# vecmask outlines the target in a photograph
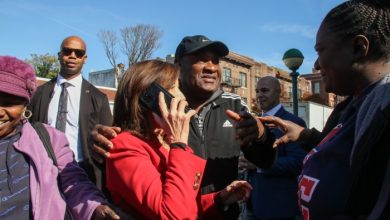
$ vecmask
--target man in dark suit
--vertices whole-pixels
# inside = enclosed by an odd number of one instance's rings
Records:
[[[281,219],[294,219],[299,213],[297,193],[298,189],[297,177],[301,171],[303,159],[306,153],[301,149],[300,144],[296,142],[277,147],[277,159],[272,167],[268,169],[259,169],[242,157],[240,159],[240,168],[244,168],[248,171],[247,176],[248,182],[254,187],[250,199],[247,203],[246,209],[244,213],[244,219],[256,220]],[[281,90],[279,80],[271,76],[266,76],[259,80],[256,87],[256,94],[257,102],[262,112],[262,116],[276,116],[286,120],[292,121],[302,126],[306,126],[304,121],[300,118],[286,111],[280,103],[280,98]],[[284,134],[280,129],[275,128],[270,131],[278,138]]]
[[[70,147],[74,152],[76,161],[86,172],[91,180],[96,183],[101,190],[105,180],[104,168],[104,164],[97,164],[93,163],[88,147],[88,136],[93,127],[97,124],[111,125],[112,121],[112,116],[106,95],[84,79],[81,74],[82,68],[87,59],[85,42],[79,37],[75,36],[71,36],[63,39],[58,57],[61,67],[58,76],[38,88],[32,99],[29,107],[33,114],[30,120],[33,122],[39,121],[53,126],[65,133],[69,142]]]

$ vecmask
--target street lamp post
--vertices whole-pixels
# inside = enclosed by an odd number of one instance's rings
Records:
[[[283,56],[283,61],[288,68],[293,72],[289,73],[292,78],[292,83],[293,103],[293,107],[294,115],[298,116],[298,105],[297,82],[297,78],[300,74],[296,71],[301,65],[303,63],[304,57],[302,53],[297,49],[293,48],[286,51]]]

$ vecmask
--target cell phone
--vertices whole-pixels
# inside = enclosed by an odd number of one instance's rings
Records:
[[[157,114],[161,117],[161,112],[159,106],[158,100],[159,94],[161,91],[164,95],[166,104],[169,109],[170,105],[170,104],[174,96],[171,94],[157,83],[153,82],[141,96],[140,99],[141,104],[145,107],[151,110]],[[188,112],[191,108],[186,107],[184,112]]]

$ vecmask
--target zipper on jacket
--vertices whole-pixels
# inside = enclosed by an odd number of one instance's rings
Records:
[[[208,156],[208,155],[206,147],[206,133],[208,133],[204,131],[207,131],[207,124],[209,120],[210,110],[210,108],[205,115],[203,123],[202,140],[202,148],[204,152],[204,156],[207,160]]]
[[[206,160],[207,160],[205,149],[204,140],[203,130],[201,130],[200,129],[199,122],[199,118],[198,114],[195,114],[194,119],[194,125],[193,123],[195,133],[196,135],[200,140],[200,149],[201,157]],[[203,129],[204,125],[204,123],[202,128]]]
[[[197,114],[197,116],[198,128],[200,132],[201,136],[201,140],[202,156],[207,160],[208,156],[206,146],[206,140],[207,126],[209,116],[211,109],[213,106],[213,102],[210,102],[210,103],[203,107],[198,116]],[[202,121],[202,127],[200,131],[199,120],[199,116],[200,114],[200,117]]]

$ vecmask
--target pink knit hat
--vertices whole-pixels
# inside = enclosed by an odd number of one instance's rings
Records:
[[[30,101],[31,98],[36,89],[36,77],[35,72],[32,66],[25,62],[14,57],[6,56],[0,56],[0,91],[6,93],[20,97],[22,97]]]

